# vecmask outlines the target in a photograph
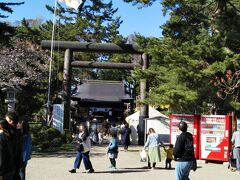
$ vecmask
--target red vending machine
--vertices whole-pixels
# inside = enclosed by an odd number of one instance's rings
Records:
[[[181,132],[178,127],[178,125],[180,122],[181,121],[185,121],[188,125],[188,130],[186,131],[190,132],[193,136],[194,144],[194,148],[195,158],[199,159],[199,127],[200,115],[196,115],[180,114],[170,114],[170,143],[174,145],[178,136],[179,136]]]
[[[231,139],[231,116],[223,115],[203,115],[201,116],[200,127],[200,133],[201,131],[200,140],[200,159],[206,160],[227,161],[229,160],[230,143]]]

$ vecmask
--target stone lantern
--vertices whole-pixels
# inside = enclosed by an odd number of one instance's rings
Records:
[[[10,87],[6,87],[2,89],[2,91],[7,93],[7,98],[5,99],[5,103],[7,103],[8,107],[8,111],[14,111],[15,109],[15,104],[19,102],[17,101],[16,97],[16,93],[20,91],[20,88],[12,86],[8,86]]]

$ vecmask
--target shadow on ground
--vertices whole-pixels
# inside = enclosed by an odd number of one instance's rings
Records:
[[[146,169],[118,169],[114,170],[102,171],[95,171],[94,174],[103,174],[108,173],[115,174],[130,173],[143,172],[147,172],[150,170]]]
[[[76,156],[76,152],[75,151],[73,152],[60,152],[52,153],[54,152],[48,153],[33,153],[32,157],[33,156],[35,158],[50,158],[54,157],[63,158],[69,157],[68,158],[74,157]],[[91,152],[91,156],[104,156],[107,154],[105,153],[101,153]]]

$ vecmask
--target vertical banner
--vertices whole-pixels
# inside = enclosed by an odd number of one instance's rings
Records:
[[[64,116],[64,105],[62,104],[54,104],[53,107],[53,115],[52,113],[53,125],[52,123],[53,128],[54,128],[60,131],[61,132],[63,132],[63,128]]]
[[[199,159],[199,124],[200,116],[198,115],[180,114],[171,114],[170,117],[170,143],[174,145],[178,136],[182,133],[181,132],[178,127],[178,126],[181,121],[185,121],[187,123],[188,127],[187,131],[193,135],[194,150],[195,158]]]
[[[230,116],[220,115],[203,115],[201,118],[200,128],[201,130],[201,137],[200,141],[201,143],[201,147],[200,158],[206,160],[227,161],[228,162],[230,146],[229,148],[230,142]]]

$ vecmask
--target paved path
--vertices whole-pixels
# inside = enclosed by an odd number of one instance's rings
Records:
[[[120,147],[119,157],[117,160],[117,170],[111,172],[108,168],[110,164],[108,159],[106,155],[106,147],[100,147],[94,146],[92,150],[91,156],[91,160],[93,165],[96,172],[92,174],[87,174],[84,169],[84,165],[80,167],[76,174],[72,174],[67,171],[72,168],[75,157],[75,153],[57,153],[59,154],[33,156],[29,163],[27,167],[27,180],[82,180],[141,180],[151,180],[155,179],[164,180],[174,180],[175,178],[174,174],[176,170],[164,170],[164,158],[162,162],[157,164],[157,169],[152,170],[146,168],[147,163],[139,161],[139,150],[142,148],[137,146],[133,147],[130,147],[128,152],[124,152]],[[231,172],[227,167],[228,163],[220,164],[216,164],[210,163],[206,164],[202,161],[198,161],[198,168],[196,172],[191,171],[190,176],[191,180],[235,180],[240,179],[240,175],[236,172]],[[175,165],[173,162],[173,168]]]

